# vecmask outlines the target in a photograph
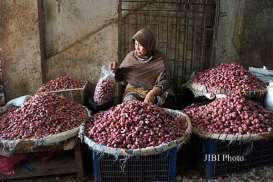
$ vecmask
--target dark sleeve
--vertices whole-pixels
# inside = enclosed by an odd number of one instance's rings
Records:
[[[161,72],[157,78],[157,79],[154,86],[156,87],[160,87],[162,93],[169,89],[171,87],[170,84],[170,69],[169,64],[167,59],[164,55],[163,56],[161,52],[158,52],[159,56],[160,57],[162,58],[164,66],[163,72]]]
[[[128,71],[127,66],[128,66],[126,62],[126,60],[128,60],[132,53],[132,51],[128,53],[121,62],[115,72],[115,79],[117,82],[121,82],[123,85],[127,84],[125,79],[125,75],[126,75]]]
[[[156,87],[160,87],[162,92],[165,92],[170,86],[170,75],[168,67],[167,69],[164,70],[166,71],[161,72],[156,81],[155,86]]]
[[[125,81],[124,77],[125,79],[126,69],[127,68],[117,68],[115,72],[115,77],[114,75],[115,81],[120,82],[124,82]]]

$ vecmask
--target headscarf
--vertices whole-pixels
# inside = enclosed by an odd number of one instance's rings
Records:
[[[152,89],[160,74],[167,70],[167,65],[161,53],[155,49],[155,36],[150,30],[146,29],[140,29],[132,38],[132,40],[136,40],[148,51],[148,55],[146,59],[139,58],[134,50],[127,54],[127,55],[122,62],[117,72],[123,72],[123,80],[125,80],[132,85],[142,87],[146,89]]]
[[[137,31],[135,35],[133,35],[132,39],[133,41],[137,40],[148,52],[147,55],[148,57],[152,55],[153,54],[154,54],[156,42],[155,35],[149,30],[145,28],[142,29],[138,31]]]

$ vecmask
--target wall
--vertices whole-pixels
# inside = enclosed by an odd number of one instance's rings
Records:
[[[98,79],[101,65],[108,64],[112,61],[117,61],[118,35],[117,19],[118,17],[117,10],[118,0],[88,0],[90,1],[82,0],[50,0],[45,2],[46,22],[46,54],[47,58],[46,63],[46,67],[47,73],[46,78],[47,80],[55,78],[60,75],[64,74],[68,74],[80,79],[87,79],[92,83],[96,83],[97,79]]]
[[[241,5],[240,11],[238,11],[238,15],[236,18],[236,23],[237,27],[241,27],[240,29],[236,28],[234,32],[233,39],[237,50],[240,56],[241,62],[244,65],[248,65],[252,66],[256,65],[261,67],[265,65],[273,70],[273,34],[272,36],[273,28],[273,0],[246,0]]]
[[[118,0],[102,0],[98,1],[94,0],[51,0],[43,1],[45,22],[44,26],[45,36],[45,53],[46,59],[43,63],[41,57],[39,30],[38,11],[38,0],[28,0],[24,1],[16,0],[11,1],[7,0],[0,0],[0,15],[1,20],[0,39],[3,54],[0,56],[4,61],[4,82],[8,100],[15,97],[26,94],[33,94],[42,85],[42,72],[44,71],[43,77],[47,80],[53,79],[60,75],[68,74],[76,78],[88,80],[92,83],[96,83],[99,77],[100,68],[103,64],[107,65],[113,61],[117,61],[118,43],[117,10]]]
[[[100,71],[100,67],[103,65],[108,65],[112,61],[117,60],[117,37],[112,35],[112,33],[117,35],[117,28],[116,24],[112,24],[114,25],[109,25],[97,33],[75,44],[71,47],[63,52],[62,52],[57,55],[52,57],[47,60],[47,68],[48,66],[47,78],[48,80],[53,79],[60,75],[67,74],[72,76],[75,78],[89,80],[92,84],[96,83],[99,77]]]
[[[218,36],[216,55],[216,61],[218,64],[222,62],[235,62],[239,63],[243,65],[247,68],[250,66],[262,67],[264,65],[273,70],[273,34],[272,36],[273,28],[273,0],[221,0],[221,15],[219,23]]]
[[[0,0],[0,46],[3,50],[0,56],[3,61],[5,90],[9,99],[26,94],[33,94],[42,82],[42,71],[41,67],[43,67],[45,80],[53,79],[62,74],[68,74],[80,79],[87,79],[94,84],[98,80],[101,65],[117,60],[118,44],[117,8],[118,4],[118,0],[48,0],[44,1],[45,15],[45,52],[46,60],[43,62],[41,58],[43,54],[41,55],[37,0]],[[273,7],[271,0],[220,0],[220,15],[216,46],[216,61],[218,64],[222,62],[238,62],[246,66],[251,65],[266,65],[273,68],[272,54]]]
[[[29,94],[33,94],[42,83],[41,64],[40,43],[38,19],[37,2],[36,0],[13,1],[7,0],[0,0],[0,46],[2,49],[1,58],[3,62],[4,85],[7,97],[8,100],[21,95]]]
[[[235,26],[235,18],[237,14],[238,7],[241,0],[220,0],[220,13],[218,29],[217,33],[216,52],[216,56],[215,60],[216,64],[219,64],[225,62],[238,62],[239,58],[239,55],[232,41],[233,34]]]

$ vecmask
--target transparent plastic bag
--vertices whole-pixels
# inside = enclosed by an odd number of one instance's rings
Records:
[[[103,65],[101,69],[101,75],[99,80],[97,84],[94,92],[93,99],[94,103],[99,106],[107,103],[113,100],[114,98],[116,85],[115,76],[114,72],[107,67],[108,66]]]

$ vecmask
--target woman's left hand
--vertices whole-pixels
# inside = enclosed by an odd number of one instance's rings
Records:
[[[118,67],[118,66],[117,62],[113,62],[108,65],[109,69],[113,70],[114,72]]]
[[[144,100],[144,102],[149,103],[154,103],[156,96],[154,96],[154,94],[150,91],[149,91]]]
[[[148,92],[144,100],[144,102],[149,103],[154,103],[156,99],[156,96],[160,95],[161,91],[162,90],[158,87],[154,87],[153,89]]]

